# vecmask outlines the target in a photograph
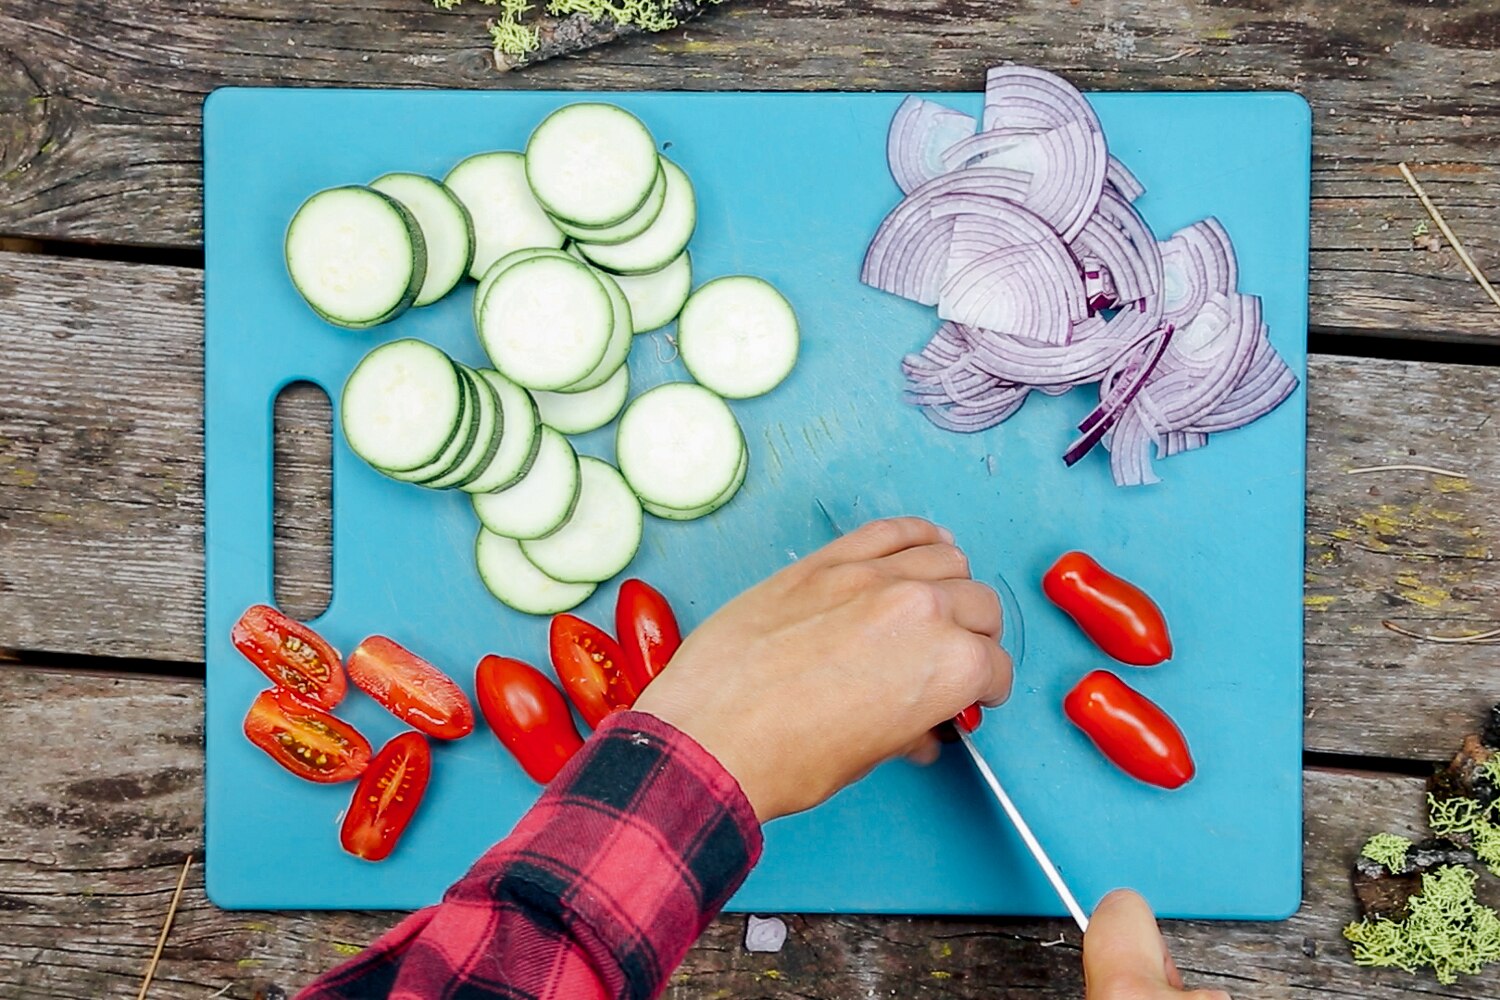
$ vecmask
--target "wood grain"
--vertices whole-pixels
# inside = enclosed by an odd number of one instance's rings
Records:
[[[69,748],[49,756],[48,767],[16,770],[0,812],[0,994],[12,1000],[85,1000],[133,996],[185,854],[202,854],[202,689],[191,682],[39,671],[14,665],[0,669],[0,755],[25,760],[37,746]],[[753,997],[774,1000],[811,997],[994,998],[1080,998],[1078,933],[1062,921],[978,920],[834,916],[789,918],[790,938],[780,955],[750,955],[742,949],[743,918],[730,916],[715,923],[674,978],[670,998]],[[1493,979],[1440,989],[1430,980],[1354,969],[1338,931],[1356,913],[1348,867],[1366,836],[1379,830],[1413,833],[1421,819],[1422,783],[1419,779],[1310,770],[1306,775],[1306,886],[1303,912],[1284,924],[1169,923],[1166,932],[1179,964],[1194,985],[1227,989],[1239,1000],[1327,997],[1335,993],[1380,1000],[1411,996],[1492,997]],[[224,912],[204,899],[201,867],[195,867],[153,987],[154,1000],[198,1000],[227,986],[226,998],[283,998],[394,924],[398,914]],[[39,711],[38,706],[63,704],[67,713]]]
[[[189,269],[0,255],[0,455],[0,648],[187,661],[202,657],[201,273]],[[1425,644],[1396,636],[1379,626],[1388,617],[1420,630],[1453,633],[1500,624],[1500,503],[1500,422],[1489,419],[1500,387],[1500,369],[1315,356],[1310,379],[1307,592],[1307,747],[1323,751],[1441,760],[1449,753],[1453,732],[1498,699],[1492,647]],[[288,401],[294,418],[282,430],[279,481],[302,500],[302,516],[283,526],[280,571],[291,580],[291,599],[313,609],[328,599],[327,576],[320,574],[327,528],[317,496],[327,488],[326,413],[314,392]],[[1415,473],[1348,475],[1347,469],[1409,461],[1468,472],[1462,480]]]
[[[716,8],[677,33],[636,37],[515,73],[496,73],[486,43],[486,8],[476,2],[445,13],[417,0],[310,4],[297,0],[201,0],[188,6],[157,0],[128,5],[8,0],[0,18],[0,233],[150,245],[194,246],[201,242],[199,120],[202,95],[222,85],[858,90],[978,89],[986,66],[1009,59],[1053,67],[1089,89],[1293,89],[1310,99],[1315,113],[1312,321],[1322,331],[1497,342],[1500,332],[1493,309],[1448,248],[1414,249],[1413,230],[1426,216],[1394,169],[1407,159],[1491,278],[1500,272],[1500,16],[1489,2],[1388,0],[1124,0],[1071,4],[1045,0],[921,0],[914,2],[803,0]]]

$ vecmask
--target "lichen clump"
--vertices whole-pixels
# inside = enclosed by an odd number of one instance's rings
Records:
[[[1395,967],[1411,972],[1430,967],[1441,984],[1454,984],[1459,974],[1477,975],[1486,965],[1500,960],[1500,913],[1478,902],[1473,891],[1479,875],[1468,869],[1449,864],[1422,876],[1422,891],[1409,899],[1407,916],[1399,922],[1384,918],[1362,920],[1348,925],[1343,932],[1351,944],[1356,965],[1380,967]]]
[[[621,26],[634,26],[649,32],[665,31],[678,26],[673,0],[548,0],[545,7],[547,13],[555,17],[564,17],[579,14],[596,23],[609,19]],[[507,56],[523,56],[537,49],[540,43],[537,26],[523,22],[522,17],[534,7],[528,0],[481,0],[487,5],[499,8],[490,30],[496,52]],[[433,0],[435,6],[446,10],[458,6],[464,0]]]
[[[1380,833],[1371,837],[1361,850],[1361,855],[1383,866],[1393,874],[1400,873],[1406,866],[1408,853],[1413,845],[1412,841],[1404,837],[1387,833]]]
[[[1494,818],[1495,806],[1481,804],[1478,800],[1465,796],[1456,796],[1440,800],[1429,794],[1429,827],[1439,836],[1462,842],[1467,841],[1480,861],[1484,863],[1493,874],[1500,875],[1500,825]],[[1486,762],[1486,772],[1491,769],[1494,761],[1500,758],[1498,753]]]

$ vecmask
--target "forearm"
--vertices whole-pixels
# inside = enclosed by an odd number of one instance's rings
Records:
[[[746,877],[762,849],[759,825],[736,782],[712,756],[683,734],[653,717],[628,712],[608,720],[508,836],[488,852],[439,904],[408,919],[362,954],[316,982],[300,996],[309,1000],[388,994],[404,1000],[442,996],[458,982],[499,996],[645,998],[657,995],[694,940]]]

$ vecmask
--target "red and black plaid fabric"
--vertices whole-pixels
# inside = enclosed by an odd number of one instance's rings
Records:
[[[583,1000],[657,997],[690,946],[758,861],[762,845],[760,826],[735,780],[696,742],[653,716],[621,712],[606,721],[507,838],[490,850],[435,906],[413,914],[362,953],[305,988],[297,1000],[484,1000]]]

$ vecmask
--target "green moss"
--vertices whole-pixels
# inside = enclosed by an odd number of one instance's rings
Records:
[[[1480,775],[1494,785],[1500,788],[1500,752],[1495,752],[1490,755],[1480,769]]]
[[[1405,868],[1409,850],[1413,845],[1411,840],[1394,834],[1380,833],[1371,837],[1361,850],[1361,855],[1382,865],[1393,874],[1398,873]]]
[[[1399,923],[1388,919],[1362,920],[1348,925],[1342,933],[1350,941],[1356,965],[1400,968],[1410,973],[1430,967],[1441,984],[1453,984],[1460,974],[1477,975],[1486,965],[1500,961],[1500,914],[1478,902],[1473,890],[1479,876],[1468,869],[1449,865],[1422,876],[1422,891],[1409,899],[1409,915]]]

